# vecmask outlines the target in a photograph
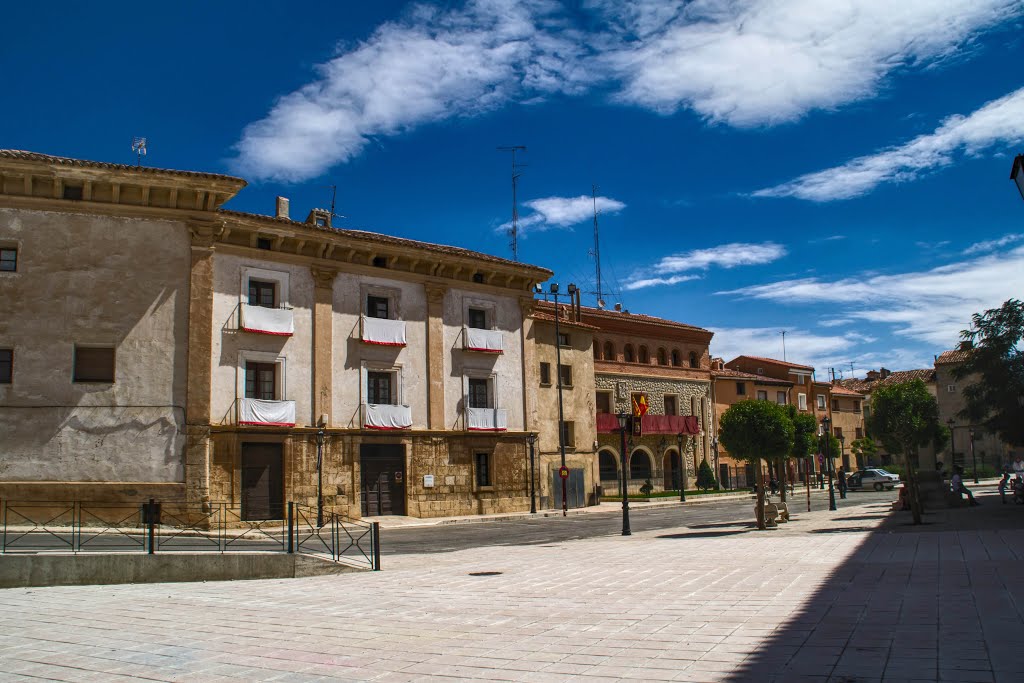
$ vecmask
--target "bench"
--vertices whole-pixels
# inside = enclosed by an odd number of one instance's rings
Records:
[[[778,507],[774,504],[766,501],[764,508],[765,522],[766,528],[777,528],[778,525],[779,511]],[[755,518],[756,516],[756,502],[755,504]]]
[[[779,515],[779,522],[786,522],[790,521],[790,515],[788,509],[788,503],[784,502],[775,503],[775,505],[778,509]]]

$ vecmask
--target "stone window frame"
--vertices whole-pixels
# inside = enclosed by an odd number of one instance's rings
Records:
[[[562,389],[574,389],[573,379],[572,364],[563,363],[558,366],[559,377]],[[562,376],[564,371],[567,371],[568,379],[568,384],[566,381],[566,377]]]
[[[369,379],[368,372],[374,372],[391,373],[394,377],[394,402],[389,405],[406,406],[405,399],[403,363],[386,363],[377,361],[363,360],[360,364],[360,403],[364,405],[368,404]]]
[[[562,434],[566,451],[576,452],[576,443],[575,420],[561,420]]]
[[[736,381],[736,396],[747,396],[746,389],[746,382],[740,381]]]
[[[238,351],[238,359],[236,369],[236,381],[235,398],[236,402],[245,398],[246,380],[246,366],[248,362],[275,364],[275,400],[287,400],[286,382],[287,372],[287,357],[277,352],[269,352],[244,349]]]
[[[14,252],[13,269],[4,269],[0,270],[0,276],[13,275],[19,273],[19,264],[22,260],[23,255],[21,242],[17,240],[0,239],[0,250]]]
[[[239,304],[248,303],[249,281],[253,279],[260,282],[270,282],[274,284],[276,289],[276,307],[284,309],[290,308],[289,288],[291,272],[252,266],[243,266],[240,271]]]
[[[797,406],[799,410],[804,411],[808,410],[807,394],[804,392],[799,392],[797,395]]]
[[[116,384],[117,376],[117,345],[110,343],[81,343],[75,342],[72,348],[72,369],[71,378],[72,384],[112,385]],[[101,349],[110,350],[112,354],[111,363],[111,372],[110,379],[78,379],[78,353],[79,349]]]
[[[485,327],[480,329],[494,330],[497,329],[497,304],[493,301],[468,297],[463,298],[462,312],[463,326],[470,327],[469,322],[469,309],[483,310],[485,314]]]
[[[548,387],[552,386],[550,368],[551,370],[551,363],[543,361],[539,363],[539,382],[541,386]]]
[[[677,393],[664,393],[662,402],[663,404],[663,413],[666,415],[679,415],[680,405],[680,395]],[[668,413],[665,409],[665,401],[668,399],[673,399],[675,406],[675,413]]]
[[[494,455],[493,450],[487,450],[476,448],[473,451],[473,491],[493,491],[495,486],[494,479]],[[482,459],[486,463],[487,483],[481,483],[480,478],[480,469],[479,465]]]
[[[1,354],[7,357],[2,361],[3,365],[7,366],[4,374],[0,374],[0,384],[4,384],[6,385],[13,384],[14,368],[14,349],[11,347],[0,347],[0,354]]]
[[[602,390],[600,389],[595,392],[595,413],[600,412],[598,409],[598,404],[597,395],[604,395],[608,398],[607,402],[608,410],[607,414],[614,414],[615,401],[614,400],[614,392],[611,390]]]
[[[397,287],[383,285],[375,283],[363,282],[360,285],[360,314],[369,317],[368,312],[368,297],[371,296],[388,299],[388,320],[403,320],[401,313],[401,296],[402,290]]]
[[[466,368],[463,373],[462,389],[465,408],[469,409],[469,379],[484,379],[488,381],[488,399],[489,405],[486,409],[500,409],[499,400],[500,392],[499,373],[487,370],[472,369]]]

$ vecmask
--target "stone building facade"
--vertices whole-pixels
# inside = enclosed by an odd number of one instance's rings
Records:
[[[709,426],[711,422],[710,359],[708,348],[713,333],[698,327],[645,315],[583,307],[582,321],[597,328],[594,334],[595,405],[597,413],[598,466],[602,490],[611,496],[620,494],[622,475],[622,447],[615,414],[633,411],[634,399],[643,398],[649,408],[642,420],[642,436],[627,439],[628,461],[627,485],[631,494],[637,493],[649,479],[654,491],[677,490],[684,483],[691,488],[695,486],[697,468],[701,460],[711,457]]]
[[[241,213],[221,208],[246,182],[228,176],[125,166],[0,150],[0,248],[17,256],[17,268],[0,274],[0,296],[17,304],[0,328],[0,349],[13,357],[11,382],[0,385],[0,493],[8,497],[59,500],[184,500],[199,506],[224,501],[243,519],[280,518],[287,500],[312,507],[317,501],[317,461],[322,462],[325,506],[351,516],[386,514],[433,516],[529,509],[525,437],[532,429],[524,367],[532,352],[526,321],[533,309],[532,287],[551,271],[465,250],[330,226],[330,216],[314,210],[305,221],[292,221],[282,200],[274,217]]]

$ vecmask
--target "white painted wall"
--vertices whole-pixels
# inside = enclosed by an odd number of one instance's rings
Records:
[[[18,272],[0,274],[0,347],[14,348],[13,384],[0,385],[0,481],[66,481],[183,482],[184,423],[190,242],[185,225],[170,221],[118,218],[69,213],[0,209],[0,244],[18,247]],[[72,382],[73,344],[113,345],[116,349],[114,384],[76,384]]]
[[[212,345],[211,424],[234,424],[236,417],[236,399],[244,396],[244,358],[262,362],[281,361],[284,384],[280,398],[296,401],[296,425],[315,425],[317,417],[312,414],[313,280],[309,267],[214,251],[214,292]],[[283,304],[291,307],[294,317],[294,334],[290,337],[239,331],[239,305],[247,299],[247,282],[250,274],[261,280],[278,280]]]

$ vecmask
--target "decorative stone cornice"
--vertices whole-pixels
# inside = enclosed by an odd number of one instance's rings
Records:
[[[425,287],[428,302],[433,303],[440,303],[443,301],[444,297],[448,290],[448,287],[441,285],[431,283],[427,283]]]
[[[322,289],[332,289],[334,281],[339,272],[335,269],[318,267],[312,265],[310,269],[314,280],[314,287]]]

